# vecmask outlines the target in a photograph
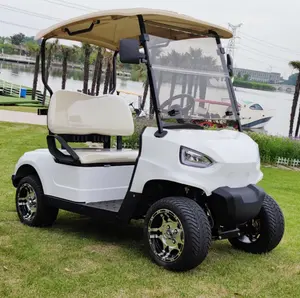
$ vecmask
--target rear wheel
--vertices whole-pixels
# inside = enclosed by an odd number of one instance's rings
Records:
[[[241,229],[244,235],[240,237],[236,238],[229,239],[229,242],[236,248],[250,253],[259,254],[266,253],[274,249],[280,242],[283,236],[284,232],[284,218],[281,209],[272,197],[266,195],[262,207],[258,216],[253,219],[245,224]]]
[[[152,205],[146,215],[144,232],[145,238],[145,243],[152,259],[159,265],[169,270],[182,271],[189,270],[199,265],[206,258],[211,242],[211,229],[208,218],[202,208],[194,201],[190,199],[181,197],[168,197],[160,200]]]
[[[31,175],[21,179],[17,188],[16,195],[16,207],[19,218],[21,222],[29,226],[34,226],[39,227],[52,225],[56,218],[58,213],[58,209],[50,206],[45,202],[43,190],[41,183],[37,175]]]

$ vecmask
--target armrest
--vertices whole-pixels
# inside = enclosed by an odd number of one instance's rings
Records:
[[[57,135],[49,135],[48,134],[47,139],[48,148],[50,152],[59,162],[66,163],[76,163],[76,164],[80,163],[80,161],[79,157],[76,153],[68,144],[63,138]],[[56,145],[55,140],[59,140],[58,141],[62,146],[70,155],[70,156],[64,154],[59,150],[57,149]]]

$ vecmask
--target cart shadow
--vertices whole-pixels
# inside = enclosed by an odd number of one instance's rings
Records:
[[[127,225],[114,222],[109,222],[78,215],[74,214],[70,214],[69,216],[62,216],[58,218],[56,222],[51,228],[51,233],[56,233],[62,235],[68,235],[68,237],[75,237],[81,239],[87,239],[97,241],[108,244],[112,244],[132,250],[140,253],[144,251],[143,236],[143,221],[133,221]],[[236,256],[238,251],[232,247],[228,241],[224,240],[225,241],[212,241],[211,253],[219,255]]]
[[[73,215],[70,217],[62,217],[58,218],[55,224],[51,228],[51,232],[60,234],[77,237],[83,239],[87,239],[104,242],[111,243],[122,246],[129,247],[138,251],[143,250],[143,225],[141,221],[133,221],[127,225],[114,222],[110,222],[93,219],[83,216]],[[134,246],[131,244],[135,242]]]

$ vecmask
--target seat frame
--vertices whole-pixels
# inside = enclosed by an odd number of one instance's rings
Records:
[[[82,135],[66,134],[55,134],[50,131],[47,137],[47,143],[49,151],[54,158],[55,162],[68,165],[75,166],[89,167],[110,166],[135,165],[135,162],[117,162],[82,164],[79,157],[76,152],[75,148],[73,148],[67,143],[84,143],[88,142],[97,143],[102,143],[104,149],[111,149],[111,136],[95,134]],[[122,137],[117,135],[117,150],[122,150]],[[57,149],[56,140],[60,143],[61,149],[65,149],[69,155],[64,154],[61,150]],[[90,148],[86,148],[87,150]]]

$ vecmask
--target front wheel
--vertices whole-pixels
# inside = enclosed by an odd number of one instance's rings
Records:
[[[284,217],[280,208],[273,198],[267,195],[266,196],[263,202],[262,207],[257,217],[246,223],[244,226],[240,227],[243,236],[236,238],[229,239],[229,241],[235,248],[251,253],[255,254],[259,254],[266,253],[274,249],[280,242],[283,236],[284,232]]]
[[[145,243],[152,259],[159,265],[167,269],[177,271],[187,271],[199,265],[207,256],[211,241],[211,229],[208,218],[202,208],[194,201],[190,199],[181,197],[168,197],[160,200],[153,204],[147,213],[145,221],[144,233],[145,237]]]

